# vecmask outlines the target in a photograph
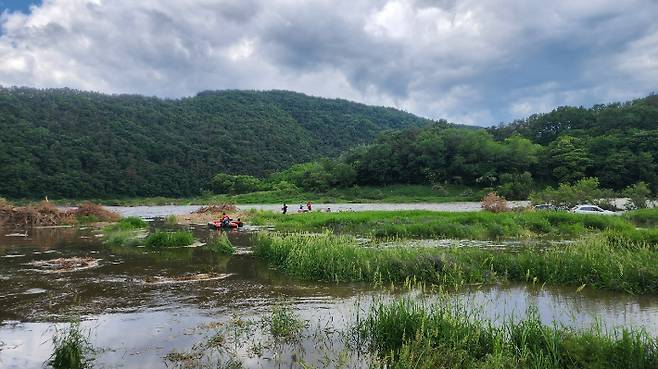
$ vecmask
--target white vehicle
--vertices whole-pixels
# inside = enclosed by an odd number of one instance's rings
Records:
[[[584,214],[588,214],[611,215],[616,215],[618,214],[612,211],[606,210],[594,205],[579,205],[569,210],[574,213]]]

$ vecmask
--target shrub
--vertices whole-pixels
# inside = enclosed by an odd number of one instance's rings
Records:
[[[599,188],[599,180],[596,178],[584,178],[573,184],[565,183],[561,183],[556,190],[549,186],[544,190],[530,195],[530,199],[533,204],[542,204],[544,203],[551,204],[559,208],[568,209],[580,204],[596,204],[606,208],[610,207],[611,199],[616,195],[610,190]]]
[[[156,248],[186,246],[192,244],[194,241],[194,237],[192,233],[188,231],[165,232],[161,231],[157,231],[149,235],[145,240],[145,245],[148,247]]]
[[[489,192],[481,201],[481,207],[487,211],[496,213],[508,211],[509,209],[507,205],[507,201],[503,198],[499,196],[494,192]]]
[[[515,200],[523,200],[527,199],[531,192],[534,185],[534,182],[532,176],[528,171],[521,174],[511,174],[507,173],[500,176],[501,185],[497,188],[497,193],[508,199]]]
[[[651,191],[648,186],[645,182],[641,181],[633,185],[629,186],[623,191],[623,195],[629,198],[629,204],[627,204],[627,208],[632,209],[643,209],[647,207],[647,203],[650,199]]]
[[[207,241],[207,246],[211,251],[220,254],[227,255],[231,255],[236,251],[232,244],[228,238],[225,233],[220,233],[218,236],[212,237]]]

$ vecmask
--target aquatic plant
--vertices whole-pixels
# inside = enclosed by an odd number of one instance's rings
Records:
[[[189,231],[180,231],[170,232],[160,231],[156,231],[146,237],[145,241],[145,245],[152,248],[175,247],[191,245],[194,241],[194,235]]]
[[[487,212],[444,212],[422,211],[363,211],[365,212],[320,213],[320,212],[286,216],[269,212],[252,212],[248,214],[250,224],[270,224],[280,231],[314,231],[329,229],[337,232],[367,235],[377,237],[399,237],[450,238],[488,240],[492,239],[545,237],[552,238],[571,238],[585,234],[600,232],[607,229],[618,230],[628,230],[636,228],[631,222],[622,217],[609,217],[548,211],[491,213]]]
[[[209,238],[206,245],[208,249],[216,253],[226,255],[232,255],[235,251],[235,249],[225,233],[220,233],[219,235]]]
[[[429,304],[422,300],[413,300],[409,298],[399,298],[389,303],[378,302],[372,306],[367,317],[356,324],[354,331],[357,339],[367,351],[375,351],[381,359],[381,367],[396,368],[529,368],[658,368],[658,341],[643,332],[625,329],[607,334],[597,327],[581,330],[557,326],[544,326],[536,310],[531,308],[526,319],[519,321],[507,320],[498,325],[467,310],[459,304],[443,303]]]
[[[472,248],[386,247],[367,247],[360,245],[354,237],[334,235],[330,233],[318,235],[293,234],[287,235],[260,233],[255,240],[255,254],[286,273],[304,279],[341,282],[352,281],[385,282],[403,282],[407,280],[425,281],[448,286],[459,286],[465,283],[494,283],[507,280],[567,284],[637,293],[658,293],[658,254],[654,245],[641,239],[635,240],[624,234],[609,231],[602,235],[595,236],[569,244],[542,249],[527,247],[511,250]]]
[[[147,227],[148,225],[144,220],[138,217],[127,217],[122,219],[115,223],[103,228],[103,239],[106,244],[113,246],[137,246],[143,244],[143,235],[141,235],[136,231]]]
[[[165,224],[169,226],[174,226],[178,224],[178,221],[176,216],[174,215],[169,215],[164,218]]]
[[[286,342],[290,342],[300,338],[303,330],[307,327],[308,323],[300,318],[295,312],[291,306],[282,301],[278,301],[272,308],[272,312],[267,318],[262,321],[263,326],[267,327],[271,335],[276,339],[281,340]]]
[[[142,245],[144,242],[143,235],[141,238],[138,233],[133,230],[122,230],[118,230],[106,231],[103,236],[103,240],[107,245],[114,246],[121,246],[132,247]]]
[[[91,364],[94,359],[94,350],[88,338],[88,334],[83,333],[79,321],[70,323],[68,327],[61,331],[57,331],[53,338],[54,350],[47,363],[54,369],[76,369],[91,368]]]
[[[123,218],[115,224],[109,227],[109,229],[115,229],[128,230],[146,228],[149,224],[140,217],[126,217]]]

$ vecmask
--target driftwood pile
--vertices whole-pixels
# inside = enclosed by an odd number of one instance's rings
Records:
[[[15,206],[0,198],[0,225],[5,224],[21,228],[28,228],[34,226],[53,226],[77,223],[77,216],[95,216],[98,221],[116,221],[121,217],[117,214],[109,211],[97,204],[89,203],[82,203],[79,207],[71,209],[64,209],[58,208],[48,201],[43,201],[39,203],[22,206]]]
[[[8,224],[19,227],[42,226],[52,226],[75,223],[75,214],[68,211],[63,211],[48,202],[44,201],[37,204],[33,204],[25,206],[14,206],[8,203],[0,204],[0,224]]]
[[[237,211],[237,207],[233,204],[224,203],[222,204],[216,204],[202,207],[191,213],[194,214],[215,214],[225,212],[233,212]]]
[[[90,202],[82,202],[76,209],[68,210],[71,212],[77,217],[82,216],[89,216],[97,218],[100,221],[117,221],[121,218],[119,214],[110,211],[106,209],[101,205]]]

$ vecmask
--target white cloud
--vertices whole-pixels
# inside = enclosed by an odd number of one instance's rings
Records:
[[[190,95],[205,89],[243,88],[256,89],[289,89],[329,97],[341,97],[379,105],[391,105],[422,115],[484,125],[554,108],[563,104],[592,104],[607,98],[632,98],[654,90],[658,74],[658,32],[653,24],[658,17],[658,4],[651,0],[614,1],[610,0],[577,1],[471,0],[321,0],[303,1],[281,0],[191,0],[187,1],[125,0],[45,0],[28,14],[3,12],[0,16],[0,84],[42,87],[69,87],[114,93],[123,92],[174,97]]]

